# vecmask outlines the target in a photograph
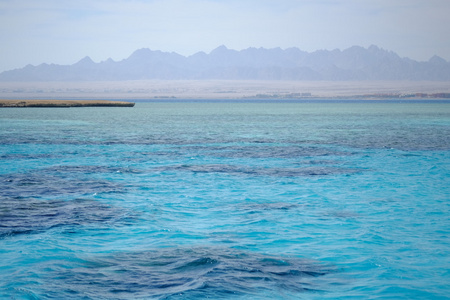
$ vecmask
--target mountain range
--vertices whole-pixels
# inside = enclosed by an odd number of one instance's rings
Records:
[[[320,50],[313,52],[306,52],[296,48],[280,49],[250,48],[238,51],[221,46],[208,53],[200,52],[190,56],[185,56],[172,52],[153,51],[147,48],[136,50],[127,58],[120,61],[107,60],[97,63],[87,56],[73,65],[41,64],[37,66],[29,65],[23,68],[7,71],[0,73],[0,81],[110,81],[156,79],[166,80],[203,79],[273,80],[334,80],[339,81],[362,80],[415,80],[446,81],[450,80],[450,63],[438,56],[434,56],[426,62],[420,62],[407,58],[403,58],[393,52],[373,45],[367,48],[356,46],[343,50]]]

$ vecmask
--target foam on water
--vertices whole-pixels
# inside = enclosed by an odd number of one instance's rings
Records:
[[[25,299],[69,298],[74,299],[184,299],[223,298],[261,299],[418,298],[448,298],[450,212],[450,103],[395,103],[138,103],[134,108],[0,109],[0,298]]]

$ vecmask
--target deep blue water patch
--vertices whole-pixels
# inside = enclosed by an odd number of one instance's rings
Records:
[[[62,297],[71,297],[92,299],[101,298],[111,299],[148,298],[165,299],[178,298],[183,299],[211,297],[215,298],[232,297],[256,297],[262,292],[280,296],[321,290],[329,286],[314,283],[315,278],[337,272],[336,268],[331,265],[304,259],[265,255],[226,248],[205,247],[182,248],[169,248],[140,252],[122,252],[85,258],[75,266],[62,272],[50,273],[47,283],[51,289],[43,293],[56,293],[52,288],[58,286],[58,294]]]
[[[20,197],[10,198],[4,197],[0,203],[0,238],[5,238],[20,234],[34,234],[41,233],[56,228],[61,228],[67,232],[76,232],[83,229],[82,226],[93,225],[107,227],[129,224],[133,222],[138,216],[134,213],[113,207],[94,200],[82,199],[76,199],[68,201],[58,200],[42,200],[30,198],[25,199]]]
[[[221,173],[238,176],[270,176],[277,177],[324,176],[340,174],[345,174],[350,175],[361,171],[357,169],[343,168],[324,166],[309,166],[285,168],[253,167],[219,164],[205,165],[185,164],[183,165],[168,166],[156,169],[157,171],[164,172],[171,171],[199,173]]]
[[[89,174],[87,175],[98,173],[122,173],[137,174],[142,173],[142,170],[126,167],[109,166],[89,165],[58,165],[60,166],[55,166],[47,168],[41,171],[48,172],[54,174],[76,173],[85,174]]]
[[[74,177],[67,174],[61,174],[51,173],[46,170],[36,170],[32,172],[9,174],[0,175],[0,197],[11,198],[35,198],[60,197],[63,195],[68,195],[81,196],[92,195],[96,193],[115,192],[121,192],[125,189],[119,184],[108,180],[100,179],[96,179],[88,177]]]

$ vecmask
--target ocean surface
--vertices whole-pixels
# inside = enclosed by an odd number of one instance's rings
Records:
[[[450,103],[377,103],[369,102],[271,103],[207,102],[138,103],[132,108],[5,108],[0,110],[0,299],[400,299],[450,299]]]

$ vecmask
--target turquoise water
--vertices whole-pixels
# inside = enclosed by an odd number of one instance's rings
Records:
[[[0,299],[376,299],[448,299],[450,276],[450,103],[137,103],[134,108],[13,108],[0,110]]]

